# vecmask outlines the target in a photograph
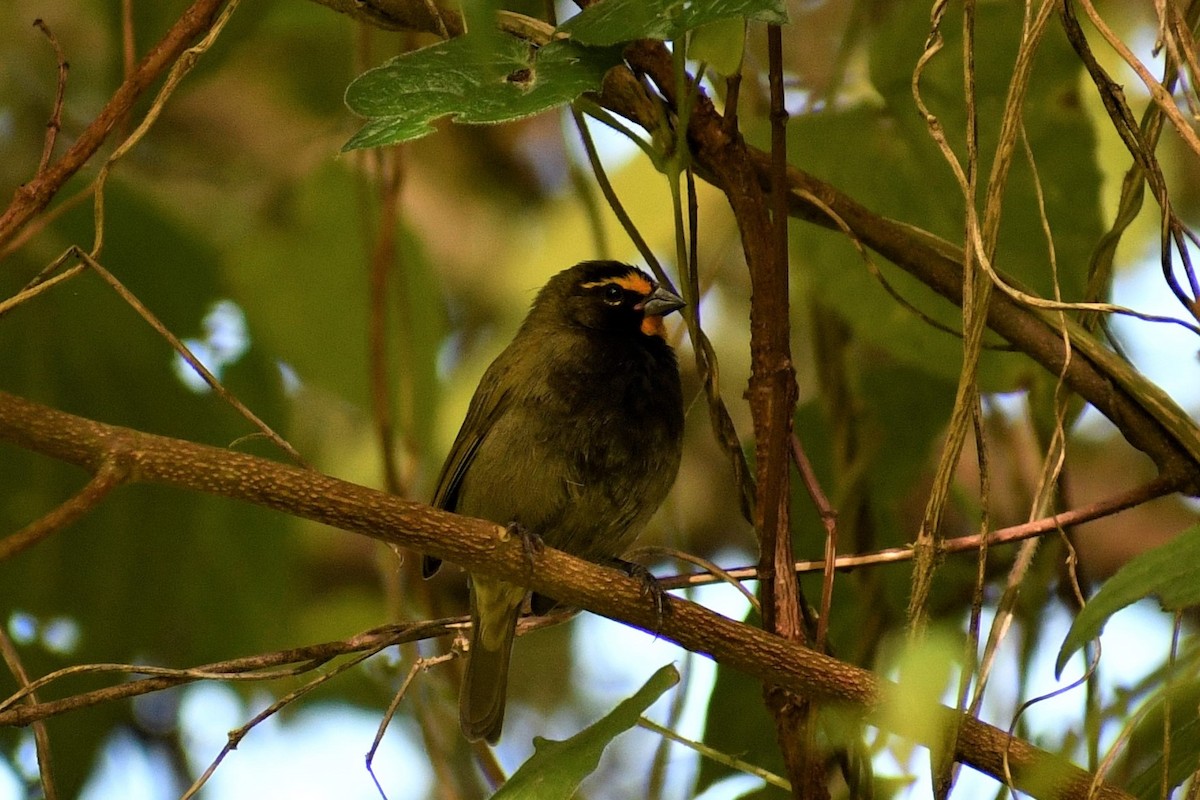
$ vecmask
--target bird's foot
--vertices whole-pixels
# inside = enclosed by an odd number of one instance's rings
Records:
[[[652,599],[654,603],[656,616],[655,633],[661,628],[662,620],[669,614],[671,609],[668,600],[669,595],[649,569],[641,564],[618,558],[612,558],[607,561],[613,567],[623,572],[629,577],[639,581],[641,585],[641,594]]]
[[[520,522],[512,521],[506,527],[505,540],[512,538],[519,538],[525,555],[526,564],[529,574],[532,575],[533,568],[536,557],[544,552],[545,546],[543,539],[523,526]]]

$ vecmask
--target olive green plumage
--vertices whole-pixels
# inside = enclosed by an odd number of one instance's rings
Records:
[[[583,262],[552,277],[539,293],[518,333],[483,375],[438,481],[433,502],[438,507],[506,525],[515,523],[551,546],[593,561],[621,556],[661,503],[676,478],[680,459],[683,420],[680,381],[674,353],[662,335],[661,317],[681,307],[683,302],[634,267],[610,261]],[[474,575],[471,582],[472,637],[460,698],[460,722],[468,739],[496,742],[502,729],[511,644],[526,589],[498,580]],[[438,568],[438,560],[424,559],[426,577]]]

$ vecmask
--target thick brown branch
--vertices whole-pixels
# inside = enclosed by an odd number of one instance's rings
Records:
[[[1130,443],[1147,454],[1179,490],[1200,496],[1200,436],[1181,410],[1164,398],[1151,398],[1143,388],[1122,380],[1104,359],[1099,345],[1081,329],[1071,325],[1072,357],[1066,368],[1062,332],[1040,311],[1023,306],[1004,292],[994,292],[988,300],[987,325],[1055,376],[1062,374],[1067,385],[1111,420]],[[835,187],[791,165],[787,171],[790,215],[840,232],[844,227],[857,241],[886,258],[950,301],[961,306],[963,291],[963,256],[962,249],[921,229],[876,214]],[[704,143],[718,142],[727,135],[727,125],[706,98],[700,97],[689,116],[695,171],[704,179],[728,192],[726,172],[713,162],[714,149]],[[650,47],[628,52],[637,59],[636,67],[656,78],[670,75],[670,57]],[[640,106],[625,101],[630,91],[609,91],[607,83],[600,102],[613,111],[643,125],[654,121],[639,118]],[[771,187],[771,155],[748,145],[746,150],[762,187]],[[608,82],[626,84],[636,78],[616,72]]]
[[[760,565],[767,565],[771,578],[760,582],[764,603],[764,623],[779,635],[805,644],[809,642],[800,610],[801,601],[796,573],[788,567],[795,554],[790,518],[791,478],[790,443],[798,393],[790,346],[788,195],[785,179],[787,163],[786,111],[783,72],[782,34],[778,24],[767,27],[770,111],[772,180],[769,193],[770,235],[767,259],[756,265],[747,257],[752,286],[750,318],[752,374],[748,391],[756,432],[756,467],[759,478],[758,515],[762,522]],[[823,800],[830,797],[823,764],[824,757],[815,746],[813,707],[807,698],[791,696],[765,683],[763,696],[776,721],[777,737],[796,799]],[[738,171],[750,175],[753,169],[739,135],[739,147],[733,154],[739,162]],[[815,649],[824,649],[823,641]]]
[[[671,598],[670,613],[660,615],[654,604],[646,600],[640,581],[547,547],[537,555],[532,571],[526,549],[496,524],[458,516],[321,474],[256,457],[87,420],[0,391],[0,440],[94,471],[114,457],[130,460],[133,479],[241,500],[425,552],[460,564],[470,571],[519,582],[569,605],[582,607],[665,638],[768,683],[822,702],[843,704],[861,710],[868,721],[921,742],[929,735],[928,717],[920,721],[883,713],[887,700],[897,692],[895,685],[863,670],[685,601]],[[1126,798],[1127,794],[1108,786],[1089,796],[1092,775],[972,717],[958,718],[952,709],[936,705],[928,710],[942,729],[958,720],[960,733],[955,753],[960,761],[1004,781],[1006,751],[1015,786],[1046,798]]]
[[[993,292],[989,300],[987,325],[1054,375],[1062,374],[1067,385],[1111,420],[1131,444],[1149,455],[1163,474],[1179,485],[1179,490],[1200,495],[1200,452],[1195,435],[1181,435],[1163,422],[1163,408],[1155,401],[1127,388],[1109,367],[1088,354],[1083,330],[1070,329],[1073,353],[1064,371],[1065,356],[1062,335],[1039,311],[1024,306],[1003,292]],[[961,306],[963,290],[963,255],[961,249],[925,231],[875,214],[839,190],[796,168],[788,168],[788,181],[792,191],[791,214],[835,230],[840,219],[860,242],[891,261],[948,300]],[[770,163],[767,154],[752,150],[760,180],[770,185]],[[1183,412],[1168,408],[1168,412],[1182,419]]]
[[[0,218],[0,246],[12,239],[30,219],[46,207],[57,192],[96,152],[119,122],[126,116],[138,98],[180,55],[191,42],[208,30],[225,0],[195,0],[114,93],[97,117],[91,122],[59,160],[36,174],[32,180],[18,188],[13,199]]]

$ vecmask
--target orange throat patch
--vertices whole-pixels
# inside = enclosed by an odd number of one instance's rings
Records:
[[[641,325],[641,330],[644,334],[649,335],[657,336],[664,339],[666,338],[666,331],[662,316],[645,316]]]

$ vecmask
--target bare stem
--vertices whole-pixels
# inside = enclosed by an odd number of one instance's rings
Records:
[[[18,531],[0,540],[0,563],[31,547],[51,535],[69,526],[93,510],[116,488],[128,479],[130,465],[115,460],[105,461],[84,487],[76,494],[56,508]]]
[[[45,800],[57,800],[58,793],[53,776],[53,763],[48,732],[44,721],[39,719],[32,724],[40,779]],[[30,688],[31,684],[16,647],[0,625],[0,654],[19,685],[26,691],[25,698],[27,706],[37,706],[39,701],[36,693]]]

